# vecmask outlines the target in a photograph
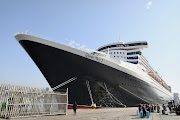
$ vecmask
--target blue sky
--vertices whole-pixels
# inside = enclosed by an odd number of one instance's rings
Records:
[[[175,0],[171,1],[167,0],[158,0],[154,1],[148,0],[15,0],[1,0],[0,3],[0,74],[0,83],[7,84],[11,84],[35,87],[47,87],[49,86],[45,79],[37,67],[25,51],[15,39],[14,34],[18,32],[25,32],[28,27],[29,34],[32,34],[46,38],[59,43],[68,43],[74,41],[79,44],[83,45],[87,48],[95,50],[102,45],[110,43],[117,42],[120,35],[122,41],[126,42],[137,41],[147,41],[149,44],[149,48],[143,50],[143,54],[148,60],[150,64],[171,87],[174,92],[180,92],[180,81],[179,77],[180,65],[179,61],[180,59],[180,46],[179,48],[180,40],[180,0]]]

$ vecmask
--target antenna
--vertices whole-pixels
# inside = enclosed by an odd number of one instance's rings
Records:
[[[120,34],[119,36],[119,38],[118,42],[122,42],[120,38]]]
[[[26,30],[26,35],[28,35],[28,27]]]

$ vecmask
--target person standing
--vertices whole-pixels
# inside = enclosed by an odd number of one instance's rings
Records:
[[[148,112],[149,110],[149,114],[150,114],[151,109],[149,104],[145,105],[148,106],[146,108]]]
[[[169,103],[168,107],[170,111],[171,114],[171,109],[172,111],[171,106]]]
[[[154,111],[156,111],[156,105],[154,105]]]
[[[154,106],[155,105],[151,104],[151,112],[154,112]]]
[[[75,114],[76,114],[77,105],[76,100],[73,104],[74,115]]]
[[[146,109],[144,104],[142,107],[142,109],[144,117],[146,116]]]
[[[160,109],[160,107],[157,103],[157,113],[159,113]]]
[[[164,104],[162,105],[163,111],[162,109],[162,114],[165,114],[166,108]]]
[[[138,109],[140,114],[141,108],[142,110],[141,104],[138,104]]]

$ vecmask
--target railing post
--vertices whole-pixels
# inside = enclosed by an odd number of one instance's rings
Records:
[[[65,112],[67,113],[65,113],[67,116],[68,104],[68,89],[67,87],[66,96],[66,101],[67,99],[66,107],[66,111]]]

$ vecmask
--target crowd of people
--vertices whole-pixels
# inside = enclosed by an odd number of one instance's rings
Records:
[[[152,105],[148,104],[138,104],[138,109],[140,114],[141,111],[143,113],[143,117],[146,117],[147,110],[148,111],[150,115],[151,112],[155,112],[160,113],[160,107],[157,103],[157,105],[151,104]],[[164,103],[162,107],[165,112],[166,110],[166,106],[165,108]]]
[[[148,104],[138,104],[138,110],[139,114],[141,111],[143,113],[143,117],[144,117],[148,116],[146,114],[148,110],[149,114],[149,116],[151,112],[155,112],[160,113],[160,107],[157,103],[157,105],[151,104],[152,105]],[[167,109],[168,108],[169,108],[169,112],[172,113],[173,110],[177,115],[180,115],[180,105],[176,105],[176,107],[174,104],[174,106],[170,104],[169,103],[166,107],[163,103],[162,108],[162,114],[166,114],[167,115],[168,114]]]

